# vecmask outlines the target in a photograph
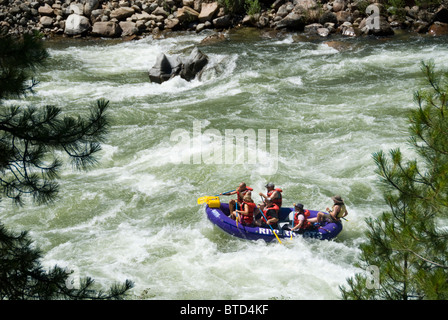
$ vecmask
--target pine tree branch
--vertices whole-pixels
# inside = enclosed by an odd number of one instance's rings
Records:
[[[448,266],[443,265],[438,263],[434,261],[432,261],[426,258],[412,250],[408,248],[405,248],[401,250],[403,251],[407,251],[418,257],[420,259],[426,262],[439,268],[446,269],[448,269]]]

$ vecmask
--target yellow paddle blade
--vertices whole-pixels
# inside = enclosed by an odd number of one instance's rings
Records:
[[[272,230],[272,231],[280,244],[282,244],[281,240],[279,238],[274,230]]]
[[[206,196],[198,198],[197,203],[200,204],[206,203],[210,208],[220,208],[220,201],[219,197],[215,196]]]
[[[207,202],[210,198],[214,198],[209,196],[208,196],[205,196],[198,198],[197,201],[198,204],[202,204]]]

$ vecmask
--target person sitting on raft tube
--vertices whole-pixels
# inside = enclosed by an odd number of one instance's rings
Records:
[[[239,222],[243,225],[249,226],[253,225],[254,217],[254,211],[256,207],[256,205],[252,199],[250,193],[248,193],[243,197],[243,201],[240,208],[238,205],[238,209],[232,212],[230,217],[234,220],[238,219]]]
[[[312,223],[308,221],[308,216],[309,218],[310,214],[309,210],[304,210],[304,208],[303,204],[298,203],[294,203],[294,219],[293,223],[294,227],[290,230],[292,231],[301,233],[302,232],[308,229],[312,229],[313,228],[313,224]]]
[[[277,204],[275,204],[271,198],[265,198],[265,203],[260,205],[260,210],[262,210],[263,214],[259,213],[257,216],[258,221],[258,225],[265,228],[269,228],[269,224],[272,228],[277,228],[277,223],[279,220],[278,216],[279,208]]]
[[[229,212],[234,212],[235,210],[235,204],[237,201],[239,207],[242,205],[243,201],[243,197],[247,194],[251,194],[251,191],[253,191],[253,188],[247,186],[245,182],[241,182],[237,189],[231,192],[223,194],[222,193],[219,195],[232,195],[237,194],[237,200],[233,199],[229,201]]]
[[[275,188],[275,186],[273,183],[269,183],[265,186],[267,189],[267,193],[265,196],[264,194],[260,192],[259,195],[266,199],[267,198],[271,198],[274,203],[280,208],[282,205],[282,189],[278,188]]]
[[[340,222],[341,218],[343,218],[348,215],[348,211],[347,210],[344,202],[340,195],[337,195],[332,197],[332,199],[334,203],[331,209],[327,207],[326,210],[329,214],[324,213],[322,212],[318,212],[317,216],[314,218],[307,220],[312,223],[316,222],[320,224],[323,222],[327,222],[332,223]]]

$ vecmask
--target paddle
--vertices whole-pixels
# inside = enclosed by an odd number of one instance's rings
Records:
[[[209,199],[215,197],[219,196],[219,193],[218,195],[212,196],[204,196],[197,199],[197,204],[202,204],[208,202]],[[228,191],[224,193],[221,194],[223,195],[227,194],[229,193],[235,191],[235,188],[234,190]]]
[[[236,202],[235,205],[236,220],[236,226],[238,229],[238,222],[239,216],[237,211],[238,209],[238,202]]]
[[[294,221],[295,209],[293,212],[293,217],[292,226],[294,229]],[[292,236],[293,232],[294,231],[290,230],[290,240],[292,240]]]
[[[268,225],[277,239],[280,244],[282,244],[282,243],[277,235],[271,225],[268,224]],[[268,220],[267,219],[262,210],[259,210],[263,216],[266,221],[266,224]]]

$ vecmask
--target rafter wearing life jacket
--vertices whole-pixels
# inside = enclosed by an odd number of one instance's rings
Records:
[[[278,220],[278,215],[279,209],[278,205],[273,202],[268,206],[267,206],[262,210],[264,214],[264,216],[262,216],[262,221],[264,221],[267,225],[268,220],[272,219],[273,218],[277,218]],[[276,217],[270,215],[271,210],[274,210],[276,214]],[[266,216],[266,220],[265,218]]]
[[[275,188],[267,193],[267,197],[272,199],[272,203],[273,202],[280,208],[282,205],[282,189],[278,188]],[[276,198],[272,198],[272,196],[271,196],[276,190],[277,192],[277,196]]]
[[[249,202],[243,201],[242,206],[242,210],[240,211],[245,211],[246,209],[246,205],[248,208],[248,214],[244,214],[240,213],[240,222],[245,225],[251,225],[253,224],[254,216],[254,211],[256,207],[256,204],[253,202]]]
[[[308,221],[308,217],[310,216],[310,211],[308,210],[304,210],[304,212],[295,212],[294,217],[294,226],[296,226],[298,225],[300,221],[298,217],[299,217],[299,214],[303,214],[304,215],[304,219],[302,224],[299,228],[299,230],[303,230],[308,229],[312,226],[312,223]]]
[[[238,197],[237,201],[240,203],[244,202],[243,201],[244,196],[249,192],[253,191],[253,188],[249,187],[247,187],[247,185],[245,190],[240,192],[241,191],[237,190],[237,199]]]

